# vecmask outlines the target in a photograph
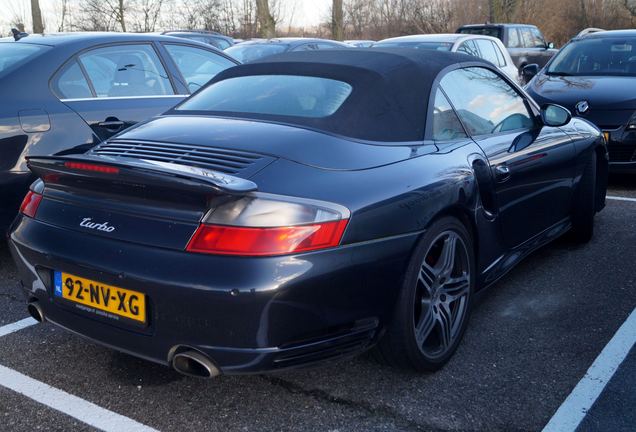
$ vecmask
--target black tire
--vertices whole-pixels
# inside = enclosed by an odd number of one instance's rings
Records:
[[[432,224],[418,243],[409,263],[396,304],[392,321],[387,324],[386,332],[376,347],[376,357],[393,366],[422,372],[438,370],[450,359],[463,337],[471,310],[475,281],[475,264],[472,239],[466,227],[454,217],[445,217]],[[448,251],[454,241],[455,247],[452,257],[453,264],[444,265],[448,260],[442,257],[450,256]],[[419,337],[415,335],[419,330]]]
[[[592,239],[594,230],[594,219],[596,212],[596,193],[597,175],[596,171],[597,165],[596,152],[593,151],[585,167],[574,198],[572,218],[572,227],[570,237],[575,241],[579,243],[587,243]]]

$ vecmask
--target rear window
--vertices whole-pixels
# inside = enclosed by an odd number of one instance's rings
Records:
[[[408,48],[429,50],[450,51],[454,43],[448,42],[425,42],[407,41],[401,42],[397,41],[395,42],[385,42],[377,43],[372,46],[382,48]]]
[[[0,43],[0,74],[15,66],[18,66],[26,62],[43,51],[50,48],[45,46],[35,45],[23,43],[8,42],[6,43]]]
[[[287,47],[286,45],[272,44],[238,44],[224,50],[230,55],[242,63],[246,63],[286,51]]]
[[[465,34],[484,35],[494,37],[501,39],[501,29],[498,27],[467,27],[458,29],[458,33]]]
[[[177,107],[176,111],[195,111],[245,113],[312,118],[320,118],[327,117],[335,113],[342,105],[352,92],[352,87],[347,83],[341,81],[318,77],[289,75],[254,75],[231,78],[214,83],[193,96]]]

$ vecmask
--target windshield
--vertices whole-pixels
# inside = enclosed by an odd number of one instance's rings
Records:
[[[490,37],[500,38],[500,28],[496,27],[469,27],[465,28],[459,28],[458,33],[464,34],[481,35],[492,36]]]
[[[546,74],[564,76],[636,76],[636,38],[627,39],[603,38],[591,38],[573,42],[564,47],[555,57],[548,67]]]
[[[284,52],[286,49],[286,45],[274,44],[266,44],[241,44],[230,47],[226,51],[227,53],[242,63],[246,63],[257,60],[261,58]]]
[[[226,79],[213,84],[193,96],[176,108],[177,111],[195,111],[218,112],[247,113],[281,116],[289,116],[313,118],[321,118],[329,116],[336,112],[351,93],[352,89],[351,85],[341,81],[317,77],[289,75],[253,75]]]
[[[42,51],[49,48],[45,46],[11,42],[4,43],[0,43],[0,74],[1,74],[10,68],[24,63]]]
[[[409,48],[431,50],[450,51],[453,45],[453,42],[437,42],[397,41],[388,41],[374,44],[373,47],[386,48]]]

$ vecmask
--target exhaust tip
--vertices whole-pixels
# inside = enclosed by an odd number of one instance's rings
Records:
[[[197,351],[191,350],[177,353],[172,360],[173,368],[178,372],[187,376],[201,378],[212,378],[220,375],[220,371],[211,361],[208,357]]]
[[[45,317],[42,309],[38,302],[32,302],[27,305],[27,310],[31,317],[35,319],[37,322],[41,323],[45,321]]]

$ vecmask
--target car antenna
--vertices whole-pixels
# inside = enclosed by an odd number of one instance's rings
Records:
[[[12,28],[11,31],[15,41],[18,41],[23,38],[29,36],[29,34],[25,32],[22,32],[15,28]]]

